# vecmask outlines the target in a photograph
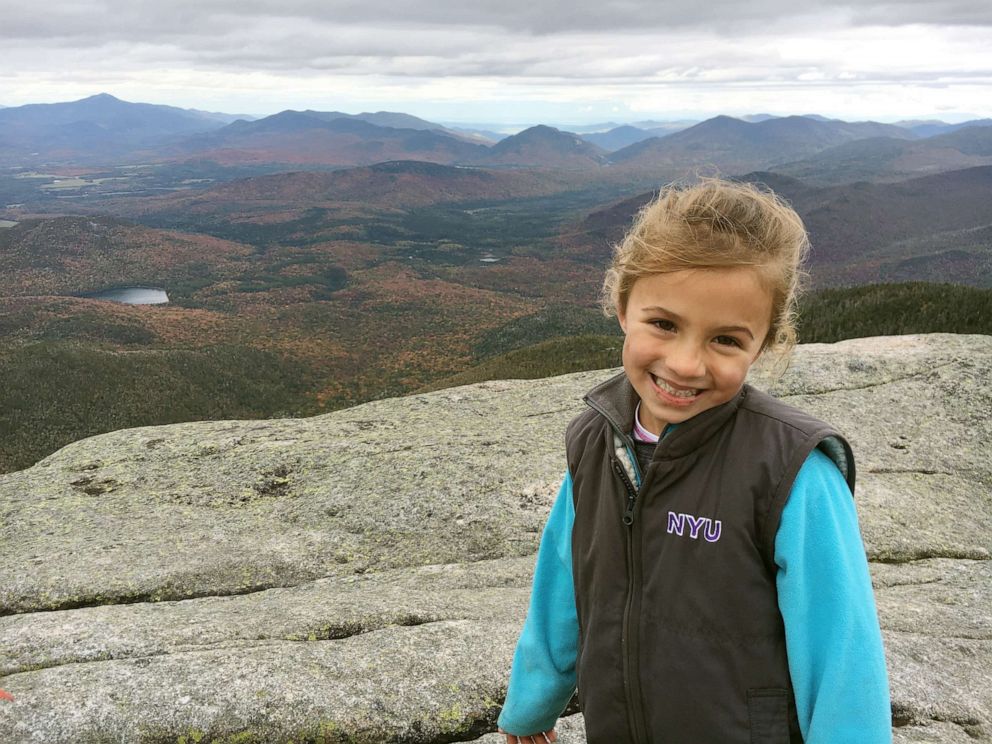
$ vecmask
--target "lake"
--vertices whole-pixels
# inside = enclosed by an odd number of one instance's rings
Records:
[[[164,304],[170,302],[165,290],[159,288],[137,287],[127,287],[108,290],[86,296],[90,299],[107,300],[129,304]]]

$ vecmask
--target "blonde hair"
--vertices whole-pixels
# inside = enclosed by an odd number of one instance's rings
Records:
[[[798,298],[807,281],[804,265],[809,251],[808,235],[800,217],[786,202],[772,192],[753,185],[708,177],[691,186],[670,185],[663,188],[656,198],[640,210],[631,228],[620,243],[614,246],[612,263],[607,270],[602,290],[602,306],[607,317],[625,309],[634,283],[644,276],[690,269],[753,267],[773,299],[770,329],[760,348],[774,348],[785,359],[797,342],[795,322]]]

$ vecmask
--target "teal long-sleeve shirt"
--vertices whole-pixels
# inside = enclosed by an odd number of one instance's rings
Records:
[[[775,544],[776,581],[779,606],[784,621],[787,653],[801,732],[806,744],[885,744],[892,742],[890,697],[881,635],[853,497],[839,470],[826,454],[814,449],[798,473],[781,518]],[[544,529],[538,554],[528,614],[514,654],[507,696],[498,723],[506,731],[521,736],[551,729],[574,692],[578,633],[571,560],[571,534],[574,515],[571,477],[567,472]]]

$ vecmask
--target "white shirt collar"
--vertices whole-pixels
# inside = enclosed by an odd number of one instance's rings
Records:
[[[640,409],[640,401],[638,401],[635,411],[633,434],[635,441],[654,443],[659,442],[660,436],[653,433],[644,428],[640,421],[639,413]]]

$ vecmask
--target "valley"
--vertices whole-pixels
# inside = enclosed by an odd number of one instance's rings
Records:
[[[111,137],[79,159],[67,154],[41,163],[0,149],[0,472],[23,468],[72,440],[113,429],[190,420],[311,415],[374,399],[494,377],[543,376],[619,363],[619,329],[596,307],[601,278],[613,245],[659,186],[673,179],[716,172],[766,184],[793,203],[812,233],[812,289],[801,320],[803,340],[935,331],[992,333],[992,160],[982,125],[936,134],[937,148],[909,130],[784,119],[750,123],[723,117],[611,150],[549,127],[536,127],[489,146],[443,130],[396,128],[341,115],[325,121],[310,113],[257,122],[220,124],[240,143],[236,149],[218,133],[163,134],[159,145],[132,133],[120,152]],[[154,287],[167,294],[167,304],[133,305],[93,298],[96,293],[127,287]],[[855,145],[878,154],[850,170]],[[402,159],[355,163],[377,152]],[[909,146],[915,155],[897,160],[886,154]],[[347,134],[350,157],[333,159]]]

